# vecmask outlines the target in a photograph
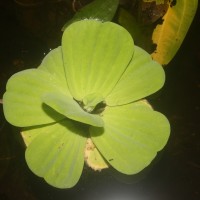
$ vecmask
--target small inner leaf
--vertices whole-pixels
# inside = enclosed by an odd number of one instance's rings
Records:
[[[93,94],[90,94],[83,98],[84,109],[88,111],[89,112],[93,111],[97,104],[98,104],[104,100],[104,99],[100,94],[96,93],[91,93]]]
[[[88,124],[93,126],[102,127],[103,127],[104,124],[103,121],[100,116],[93,114],[88,113],[84,111],[74,99],[64,94],[55,92],[53,93],[48,93],[44,94],[42,98],[43,102],[61,114],[73,120]]]

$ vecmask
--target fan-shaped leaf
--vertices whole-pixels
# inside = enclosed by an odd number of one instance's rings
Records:
[[[65,90],[65,92],[68,92],[68,88],[66,79],[64,70],[63,61],[62,51],[62,47],[58,47],[58,48],[51,50],[44,58],[41,64],[38,68],[38,69],[43,70],[50,73],[53,76],[58,80],[62,82],[63,86],[63,87],[67,88]]]
[[[151,94],[156,92],[158,90],[163,86],[165,80],[165,76],[164,71],[161,65],[151,59],[150,55],[139,47],[135,46],[134,56],[133,57],[128,67],[123,75],[111,93],[107,96],[105,100],[108,105],[112,106],[126,104],[137,100],[145,97]]]
[[[50,108],[44,105],[41,100],[43,93],[55,91],[63,91],[63,92],[67,91],[67,88],[63,88],[63,84],[48,73],[44,71],[37,69],[29,69],[15,74],[10,78],[7,84],[6,91],[3,97],[4,105],[3,103],[4,112],[6,119],[12,124],[20,127],[37,125],[51,123],[65,118],[65,116],[61,115]]]
[[[26,160],[29,167],[35,174],[39,176],[44,178],[48,183],[55,187],[62,188],[68,188],[72,187],[76,184],[79,179],[81,175],[84,163],[84,149],[86,141],[86,137],[83,137],[83,135],[87,135],[87,130],[82,126],[72,122],[65,120],[60,123],[56,123],[56,124],[39,128],[36,130],[41,133],[31,142],[26,151]],[[30,134],[31,130],[25,131],[24,134]]]
[[[110,22],[103,23],[98,21],[92,20],[83,20],[85,21],[76,22],[69,26],[65,31],[63,35],[62,44],[64,64],[66,73],[67,80],[70,92],[75,99],[80,101],[86,96],[90,94],[98,92],[104,98],[113,88],[119,79],[126,68],[132,56],[134,47],[132,39],[130,35],[125,29],[118,25]]]
[[[103,128],[99,128],[91,127],[90,132],[93,142],[104,157],[114,168],[121,172],[125,174],[133,174],[137,173],[146,167],[153,160],[156,155],[158,151],[162,149],[166,143],[169,136],[170,127],[168,122],[166,118],[160,113],[151,110],[151,109],[146,103],[142,102],[139,102],[131,104],[115,107],[107,107],[103,114],[103,119],[105,124]]]

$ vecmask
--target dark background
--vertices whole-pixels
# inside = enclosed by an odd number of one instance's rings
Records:
[[[24,149],[17,129],[11,126],[5,121],[2,110],[2,104],[0,107],[0,200],[41,200],[45,199],[52,200],[66,200],[70,199],[79,200],[109,200],[113,199],[118,200],[200,200],[200,194],[200,84],[200,8],[180,49],[175,57],[168,66],[164,68],[166,72],[166,83],[163,89],[155,96],[151,96],[149,100],[155,109],[165,114],[169,119],[171,126],[171,135],[168,143],[164,150],[160,153],[154,162],[145,170],[136,176],[127,177],[119,174],[111,169],[100,172],[94,172],[86,167],[77,185],[71,189],[62,190],[51,187],[41,179],[35,176],[28,168],[24,160]],[[62,34],[60,30],[62,26],[73,13],[68,3],[64,1],[48,1],[51,2],[45,5],[36,4],[40,1],[35,0],[31,7],[25,7],[16,3],[14,0],[0,1],[0,100],[5,90],[5,86],[9,77],[16,72],[28,68],[37,67],[46,53],[52,48],[56,47],[59,43]]]

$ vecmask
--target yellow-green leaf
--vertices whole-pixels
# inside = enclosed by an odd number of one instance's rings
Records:
[[[3,97],[3,103],[4,101],[3,107],[5,116],[7,121],[13,125],[21,127],[33,126],[38,125],[46,124],[55,122],[65,118],[66,117],[56,112],[52,109],[44,105],[40,97],[45,93],[55,91],[61,91],[67,95],[68,95],[68,88],[64,87],[66,83],[61,81],[58,78],[43,70],[35,69],[28,69],[21,72],[16,73],[9,79],[6,87],[6,91]]]
[[[160,64],[152,60],[151,56],[142,49],[139,47],[135,46],[135,53],[126,70],[117,84],[110,94],[107,96],[105,100],[107,105],[112,106],[127,104],[132,102],[143,98],[158,91],[163,85],[165,80],[165,76],[163,68]]]
[[[87,96],[98,92],[101,97],[104,98],[111,92],[113,88],[116,84],[127,67],[133,55],[134,49],[134,44],[131,35],[122,27],[116,24],[111,22],[107,22],[103,23],[99,21],[93,20],[85,20],[77,22],[70,25],[65,31],[62,38],[62,46],[64,67],[67,80],[70,92],[75,100],[82,101],[85,97],[87,100]]]
[[[143,169],[150,164],[150,163],[155,157],[158,151],[159,151],[164,147],[167,142],[169,136],[170,130],[170,126],[168,120],[162,114],[152,110],[152,108],[144,101],[140,101],[121,106],[111,107],[106,107],[105,111],[101,114],[105,124],[103,128],[95,127],[90,127],[90,132],[91,138],[95,145],[106,160],[110,165],[120,172],[127,174],[135,174],[139,172]]]
[[[66,95],[62,93],[56,92],[52,93],[47,93],[43,95],[42,99],[45,104],[54,109],[54,110],[70,119],[87,124],[94,126],[101,127],[103,127],[103,121],[100,116],[95,114],[91,114],[83,110],[75,100]]]
[[[175,5],[171,6],[169,6],[168,10],[164,16],[163,19],[164,20],[162,24],[157,25],[156,29],[154,30],[152,38],[154,43],[156,43],[157,47],[155,51],[154,51],[152,55],[153,59],[164,65],[169,63],[173,57],[174,57],[181,45],[184,39],[193,19],[196,12],[197,7],[198,3],[198,0],[178,0]]]
[[[46,126],[38,127],[37,130],[39,133],[31,142],[26,150],[25,158],[29,167],[37,176],[42,177],[51,185],[58,188],[70,188],[74,186],[78,181],[81,175],[84,163],[84,149],[86,141],[86,137],[83,135],[87,135],[87,129],[79,123],[79,127],[77,124],[65,119],[57,123]],[[24,131],[24,135],[28,135],[33,136],[36,131],[31,129],[26,131]]]

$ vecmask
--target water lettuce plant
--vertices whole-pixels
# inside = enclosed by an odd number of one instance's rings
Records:
[[[164,84],[165,76],[162,66],[151,58],[151,56],[142,49],[134,45],[132,37],[123,27],[111,22],[102,22],[95,20],[82,20],[74,23],[67,27],[63,34],[61,46],[51,51],[43,60],[40,66],[36,69],[28,69],[14,74],[8,81],[6,91],[3,97],[3,106],[6,120],[15,126],[24,127],[22,134],[27,147],[25,155],[28,166],[35,174],[43,178],[50,184],[59,188],[69,188],[74,186],[78,181],[81,175],[85,159],[90,166],[100,163],[95,170],[111,166],[122,173],[130,175],[138,173],[151,163],[157,154],[165,145],[169,137],[170,127],[168,121],[165,116],[154,110],[144,98],[160,89]],[[88,149],[94,153],[88,153]]]

